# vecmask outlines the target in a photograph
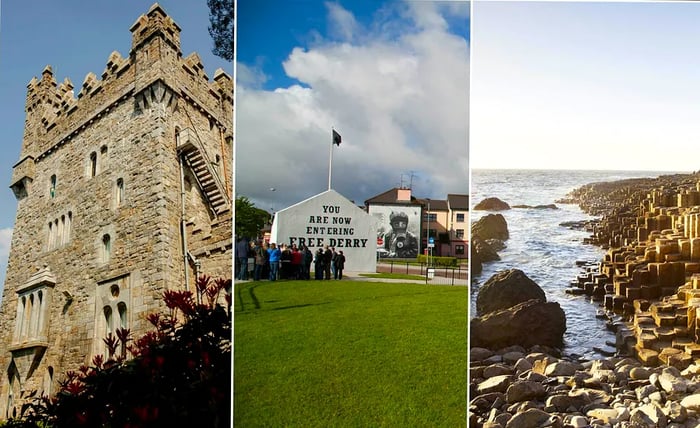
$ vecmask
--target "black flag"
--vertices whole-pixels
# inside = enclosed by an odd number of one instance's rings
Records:
[[[334,130],[332,132],[332,144],[335,144],[339,146],[341,143],[342,139],[340,134]]]

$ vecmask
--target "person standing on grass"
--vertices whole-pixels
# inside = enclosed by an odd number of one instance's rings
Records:
[[[323,265],[324,279],[329,280],[331,279],[331,263],[333,255],[332,250],[325,244],[323,255]]]
[[[316,252],[314,260],[315,274],[315,280],[323,280],[324,266],[324,255],[323,251],[320,247]]]
[[[339,250],[335,257],[335,278],[336,280],[340,280],[342,279],[344,266],[346,259],[344,255],[342,250]]]
[[[331,267],[330,265],[331,271],[331,276],[337,279],[335,262],[335,258],[337,254],[334,247],[330,247],[331,255]]]
[[[259,242],[254,247],[253,252],[255,261],[254,272],[254,281],[259,281],[261,277],[266,261],[266,251]]]
[[[278,277],[279,266],[281,257],[281,251],[277,247],[275,243],[271,243],[268,250],[269,258],[270,272],[269,277],[270,281],[277,281]]]
[[[303,253],[297,248],[296,243],[292,245],[291,259],[292,271],[291,276],[292,274],[292,279],[303,279]]]
[[[249,245],[245,238],[239,237],[235,249],[238,262],[239,270],[236,279],[241,280],[248,280],[248,275],[247,271],[248,269],[248,251]]]
[[[310,280],[310,269],[313,259],[313,253],[303,244],[301,248],[302,259],[301,270],[301,274],[300,279]]]

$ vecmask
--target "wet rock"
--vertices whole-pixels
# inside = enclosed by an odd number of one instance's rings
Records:
[[[495,311],[506,309],[529,300],[536,299],[546,303],[546,296],[543,290],[523,272],[517,269],[510,269],[496,273],[483,284],[479,289],[477,296],[476,304],[477,314],[482,315]]]
[[[471,227],[472,235],[472,239],[479,238],[483,240],[494,239],[506,240],[509,238],[509,234],[506,219],[500,214],[489,214],[474,222],[473,222]]]
[[[491,243],[496,242],[503,242],[498,240],[484,240],[478,237],[474,237],[472,241],[472,246],[473,252],[479,253],[478,254],[479,259],[482,263],[500,260],[500,257],[497,252],[497,248],[500,246],[495,246]]]
[[[559,304],[554,302],[544,302],[532,299],[504,310],[489,313],[484,316],[475,318],[470,321],[470,327],[471,343],[477,346],[492,348],[498,348],[511,345],[531,346],[536,343],[545,344],[550,346],[559,347],[563,345],[563,336],[566,329],[566,322],[565,315]]]
[[[510,205],[496,197],[490,197],[481,201],[475,206],[474,206],[473,210],[495,211],[506,210],[510,209]]]

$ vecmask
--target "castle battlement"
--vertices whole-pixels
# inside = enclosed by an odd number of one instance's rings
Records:
[[[128,57],[123,57],[116,51],[110,53],[100,79],[93,71],[86,74],[78,94],[74,95],[72,82],[66,77],[62,83],[57,83],[50,65],[45,66],[40,79],[33,77],[27,86],[25,140],[21,158],[31,156],[39,160],[78,135],[88,125],[119,105],[135,96],[142,99],[148,95],[148,89],[159,82],[178,99],[185,99],[222,129],[225,139],[232,136],[231,126],[233,82],[231,76],[220,69],[216,70],[213,81],[208,78],[200,57],[195,51],[183,59],[180,49],[180,27],[156,3],[132,25],[132,48]]]

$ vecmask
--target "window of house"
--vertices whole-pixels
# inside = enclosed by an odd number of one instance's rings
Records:
[[[464,245],[456,245],[455,248],[455,253],[458,255],[464,255],[465,253],[465,249]]]
[[[53,176],[52,174],[50,181],[51,181],[50,186],[50,197],[53,198],[55,197],[56,186],[57,178],[55,174]]]
[[[465,217],[464,213],[459,213],[457,214],[456,215],[456,222],[463,222],[465,221]]]
[[[105,234],[102,238],[102,261],[104,262],[108,262],[111,256],[111,238],[109,234]]]
[[[437,222],[437,214],[435,213],[425,213],[424,216],[424,221]]]
[[[124,183],[122,178],[118,178],[116,182],[116,193],[115,197],[117,206],[121,205],[124,199]]]
[[[180,144],[180,129],[181,128],[177,127],[175,129],[175,138],[176,146],[179,146]]]
[[[464,237],[464,229],[456,229],[456,237],[459,239],[463,239]]]
[[[97,153],[93,151],[90,155],[89,176],[91,177],[95,177],[97,173]]]

